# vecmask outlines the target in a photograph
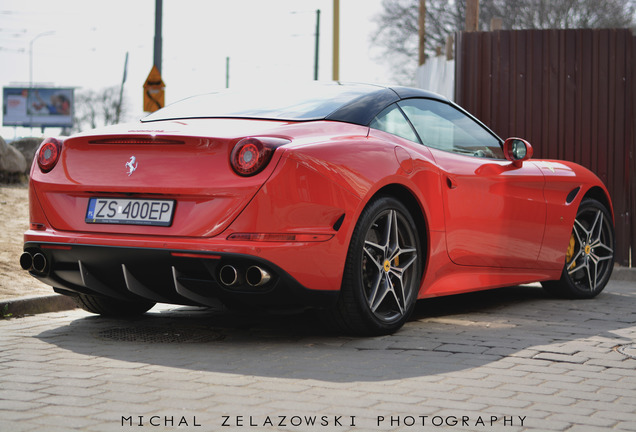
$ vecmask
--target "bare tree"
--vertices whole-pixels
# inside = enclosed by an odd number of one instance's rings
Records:
[[[543,29],[556,28],[560,29],[577,28],[626,28],[634,25],[634,14],[636,7],[634,0],[605,0],[601,2],[595,0],[483,0],[479,9],[485,14],[488,21],[494,16],[502,17],[504,29]],[[488,28],[484,26],[484,31]]]
[[[79,131],[117,123],[119,99],[119,86],[114,86],[103,89],[99,91],[91,90],[84,90],[75,95],[74,131]],[[124,117],[126,105],[122,104],[120,116]]]
[[[634,14],[636,10],[636,0],[549,0],[480,0],[479,26],[481,30],[488,30],[492,18],[496,17],[503,18],[503,29],[594,28],[624,28],[634,26]],[[377,31],[372,40],[375,44],[384,48],[383,57],[393,65],[394,79],[398,82],[407,84],[412,83],[417,62],[418,45],[418,26],[419,0],[383,0],[384,11],[376,17]],[[445,46],[447,36],[464,29],[466,1],[462,0],[426,0],[426,52],[433,53],[436,47]]]

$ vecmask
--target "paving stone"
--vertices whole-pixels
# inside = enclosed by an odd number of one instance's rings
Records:
[[[488,351],[488,347],[480,346],[476,345],[454,344],[443,344],[434,349],[435,351],[439,351],[455,353],[463,353],[482,354]]]
[[[493,407],[497,407],[501,409],[506,408],[514,408],[516,409],[525,408],[533,404],[531,403],[533,402],[521,400],[515,397],[507,396],[497,393],[491,396],[483,396],[473,397],[467,402],[478,404],[482,404]]]
[[[92,425],[98,424],[98,421],[87,417],[74,417],[58,415],[49,415],[35,418],[32,422],[42,425],[43,429],[49,430],[49,425],[54,425],[54,427],[66,428],[67,430],[74,429],[80,430]]]
[[[575,424],[571,426],[571,427],[567,429],[567,432],[598,432],[600,427],[596,426],[595,426]],[[612,430],[622,430],[615,426]]]
[[[613,360],[608,358],[607,359],[599,358],[592,358],[584,363],[591,365],[596,365],[610,368],[614,368],[632,370],[634,369],[634,363],[630,361],[617,359]]]
[[[39,391],[42,393],[53,395],[69,396],[78,397],[92,397],[105,392],[105,391],[99,388],[91,387],[80,387],[68,386],[64,387],[56,386],[48,387]]]
[[[0,409],[0,425],[2,420],[7,421],[13,421],[17,422],[24,421],[28,421],[42,415],[43,412],[46,407],[38,409],[38,412],[32,411],[12,411]],[[1,428],[0,428],[0,430],[6,430]]]
[[[583,364],[589,361],[589,357],[587,357],[580,355],[574,355],[562,354],[547,352],[541,352],[537,354],[532,358],[537,359],[568,363]]]
[[[27,432],[41,430],[41,426],[33,422],[27,422],[23,420],[14,420],[5,418],[5,419],[0,418],[0,430],[4,431],[21,432]]]
[[[128,403],[145,403],[152,402],[161,398],[161,396],[156,392],[148,394],[132,393],[128,393],[120,391],[112,392],[106,391],[95,395],[90,399],[95,400],[107,400],[105,401],[115,400]]]
[[[596,427],[600,429],[611,429],[617,422],[616,420],[591,416],[586,417],[582,420],[581,416],[575,415],[568,413],[558,413],[560,414],[555,414],[547,418],[547,420],[551,420],[568,423],[572,425],[576,425],[584,422],[586,426],[591,426]]]
[[[618,420],[624,422],[629,422],[636,423],[636,411],[629,412],[613,411],[612,412],[606,411],[599,411],[594,415],[603,418],[608,418]]]
[[[90,417],[94,415],[102,412],[102,408],[97,405],[83,407],[77,406],[48,405],[38,410],[43,416],[54,416],[77,417]]]
[[[454,377],[448,377],[441,382],[441,383],[445,385],[452,386],[459,388],[467,386],[470,386],[483,389],[484,391],[495,388],[495,387],[499,387],[501,383],[495,381],[477,380],[461,380]]]
[[[578,392],[588,392],[590,393],[598,391],[598,387],[590,385],[583,384],[579,382],[567,382],[555,380],[547,380],[541,384],[543,387],[559,389],[560,390],[570,390]]]
[[[557,413],[566,413],[583,417],[589,416],[595,413],[595,410],[589,408],[581,407],[575,407],[571,404],[556,404],[551,401],[553,400],[539,400],[534,402],[529,409],[536,411],[546,412],[550,414]]]
[[[558,395],[562,397],[567,397],[575,399],[579,401],[593,401],[610,403],[618,399],[618,396],[616,395],[606,393],[592,392],[583,390],[579,391],[570,389],[571,390],[567,390],[559,392]]]
[[[16,412],[24,411],[35,412],[39,408],[46,405],[45,403],[29,401],[11,400],[0,400],[0,413],[6,411],[13,412],[18,411]],[[37,394],[36,397],[37,400]]]
[[[560,406],[561,408],[565,406],[569,406],[576,402],[576,399],[568,397],[557,395],[538,393],[532,393],[522,392],[516,396],[516,400],[517,399],[545,404],[550,404],[553,406]]]
[[[608,382],[612,381],[616,383],[623,378],[617,374],[608,373],[607,368],[601,368],[593,370],[585,369],[582,368],[577,370],[568,371],[566,375],[569,375],[589,379],[592,381],[599,379],[603,379],[603,382]],[[582,366],[588,366],[587,364]]]
[[[80,407],[84,407],[93,405],[99,402],[94,398],[100,396],[98,395],[92,398],[64,395],[46,395],[38,399],[37,402],[49,405],[61,406]]]
[[[631,385],[627,384],[621,388],[620,386],[614,387],[604,387],[598,388],[598,393],[602,394],[606,394],[618,396],[634,400],[636,400],[636,389]]]
[[[454,392],[460,394],[465,394],[473,396],[494,395],[500,398],[510,398],[516,395],[516,392],[503,390],[497,387],[484,387],[472,385],[470,386],[466,385],[457,388]],[[471,401],[475,401],[472,398]]]
[[[32,392],[22,390],[14,389],[0,389],[0,401],[6,400],[13,401],[18,401],[27,402],[42,398],[44,395],[40,393],[31,391]]]
[[[553,388],[549,388],[538,386],[532,386],[514,383],[510,383],[508,384],[504,384],[499,387],[499,389],[512,391],[518,393],[528,394],[551,395],[555,394],[558,390]]]

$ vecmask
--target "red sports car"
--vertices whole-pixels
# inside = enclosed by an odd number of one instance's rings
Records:
[[[161,109],[135,124],[119,125],[62,139],[46,139],[37,152],[30,183],[30,229],[26,232],[22,268],[60,293],[73,296],[82,308],[105,316],[144,313],[157,302],[188,305],[256,306],[265,308],[312,307],[325,309],[345,331],[358,334],[385,334],[398,330],[410,316],[417,299],[541,281],[549,291],[573,298],[592,298],[601,292],[612,274],[614,241],[613,212],[608,192],[597,176],[575,163],[531,159],[533,147],[521,138],[502,140],[467,112],[443,97],[418,89],[357,84],[325,83],[296,88],[273,88],[257,91],[229,91],[194,97]]]

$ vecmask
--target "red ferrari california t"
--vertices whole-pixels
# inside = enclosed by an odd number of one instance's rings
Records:
[[[438,95],[419,89],[333,82],[294,87],[228,91],[192,97],[151,114],[137,123],[118,125],[61,139],[47,138],[37,152],[30,179],[30,227],[26,234],[21,266],[58,293],[73,296],[81,308],[103,315],[142,314],[158,302],[187,305],[255,306],[264,308],[313,307],[325,309],[344,331],[357,334],[388,334],[403,326],[418,299],[540,281],[548,291],[572,298],[592,298],[601,292],[611,276],[614,258],[613,210],[607,189],[593,173],[575,163],[532,159],[532,145],[518,137],[503,140],[459,106]]]

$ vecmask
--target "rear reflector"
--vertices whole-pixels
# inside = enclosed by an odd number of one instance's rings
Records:
[[[208,259],[212,259],[216,260],[221,259],[221,256],[216,255],[198,254],[193,253],[189,253],[171,252],[171,255],[175,257],[194,258]]]
[[[71,246],[59,245],[51,245],[44,244],[40,245],[41,250],[42,249],[61,250],[71,250],[72,248]]]
[[[330,239],[334,236],[330,234],[305,234],[283,233],[235,233],[228,236],[227,240],[244,241],[277,242],[322,242]]]

